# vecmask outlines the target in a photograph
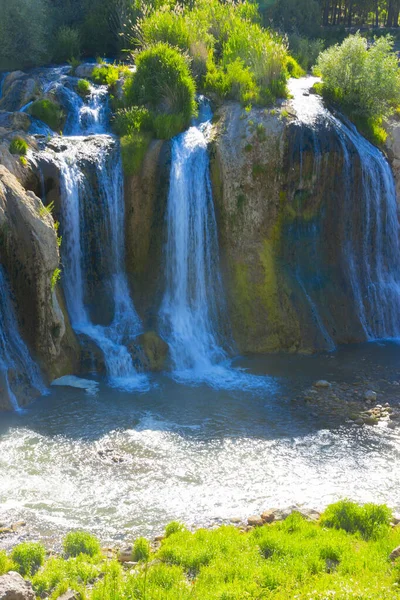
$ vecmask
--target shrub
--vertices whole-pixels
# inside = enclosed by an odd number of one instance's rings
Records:
[[[53,57],[56,62],[66,62],[70,60],[79,58],[81,51],[80,49],[81,45],[79,31],[75,28],[67,26],[63,26],[58,29],[55,37]]]
[[[245,66],[242,60],[238,58],[234,62],[228,63],[225,69],[209,63],[209,69],[205,79],[205,86],[206,90],[216,93],[221,99],[228,98],[238,100],[244,104],[257,103],[262,103],[259,87],[251,70]]]
[[[84,97],[89,95],[90,93],[90,84],[87,80],[83,79],[79,79],[77,85],[77,90],[80,95]]]
[[[12,552],[11,557],[12,561],[17,565],[17,569],[20,574],[24,576],[34,574],[44,562],[46,552],[44,547],[40,543],[24,542],[15,547]]]
[[[121,136],[144,130],[150,131],[152,128],[152,118],[149,112],[145,107],[134,106],[127,109],[118,109],[113,120],[113,127],[116,133]]]
[[[9,571],[15,569],[15,566],[10,558],[9,558],[4,550],[0,550],[0,576],[5,574]]]
[[[316,67],[322,76],[324,84],[324,92],[328,94],[344,107],[345,111],[365,117],[381,118],[389,115],[400,102],[400,78],[396,54],[392,52],[393,46],[393,39],[389,36],[375,38],[373,46],[368,50],[367,41],[358,33],[345,39],[341,45],[336,45],[326,50],[320,54]]]
[[[133,175],[139,172],[149,145],[151,140],[151,134],[143,132],[136,131],[122,137],[120,141],[121,147],[121,152],[123,168],[126,175]]]
[[[190,44],[190,32],[182,10],[178,7],[173,11],[166,5],[159,10],[154,12],[147,18],[142,21],[139,27],[139,34],[144,45],[151,45],[160,42],[168,43],[170,45],[186,50]]]
[[[18,137],[14,137],[16,138],[13,138],[9,146],[9,150],[11,154],[19,155],[20,156],[25,156],[29,147],[27,141],[22,138]]]
[[[100,543],[96,537],[84,531],[75,531],[67,534],[64,540],[63,545],[64,553],[68,556],[75,557],[81,554],[84,554],[92,557],[99,553],[101,548]]]
[[[115,86],[119,78],[119,69],[116,65],[106,64],[102,64],[102,65],[95,67],[92,74],[92,78],[94,82],[100,85],[106,85],[112,88]]]
[[[28,109],[29,113],[34,117],[37,118],[45,123],[54,131],[58,131],[62,130],[65,120],[65,114],[62,108],[56,103],[49,99],[43,99],[34,101]]]
[[[155,117],[160,114],[178,116],[174,122],[176,129],[170,133],[176,135],[188,125],[197,108],[195,97],[196,90],[194,80],[190,72],[187,60],[179,51],[164,43],[160,43],[138,54],[136,59],[137,71],[127,81],[125,87],[125,94],[128,105],[143,105],[149,108]]]
[[[311,39],[295,34],[289,35],[289,48],[291,53],[305,71],[309,71],[316,63],[319,55],[324,49],[324,41],[321,39]]]
[[[176,533],[185,531],[186,529],[185,525],[177,521],[173,521],[168,524],[165,528],[165,537],[168,537]]]
[[[389,508],[385,505],[365,504],[363,507],[347,500],[343,500],[331,505],[326,509],[321,518],[321,524],[327,527],[338,529],[342,529],[349,533],[354,533],[358,532],[366,539],[374,539],[388,530],[392,514]]]
[[[132,553],[132,557],[133,561],[147,561],[150,556],[150,544],[148,540],[143,537],[139,537],[134,543]]]
[[[289,76],[294,78],[298,78],[304,76],[305,72],[296,60],[292,57],[287,55],[285,63],[286,70]]]

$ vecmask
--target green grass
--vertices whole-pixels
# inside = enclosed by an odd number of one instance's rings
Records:
[[[176,521],[166,527],[166,535],[158,550],[151,551],[149,543],[145,538],[138,538],[133,546],[132,560],[139,562],[134,568],[125,569],[115,560],[106,560],[99,554],[92,556],[81,554],[74,558],[50,557],[33,576],[30,562],[24,558],[24,570],[28,572],[37,596],[55,599],[69,588],[87,600],[330,600],[393,600],[400,598],[400,559],[394,562],[389,561],[389,553],[400,544],[400,527],[390,528],[388,523],[392,515],[387,507],[368,504],[362,507],[345,500],[328,507],[318,523],[309,521],[295,511],[285,521],[272,523],[246,532],[232,526],[225,526],[210,530],[201,529],[192,533]],[[14,568],[11,557],[0,551],[0,574]],[[32,556],[31,552],[23,551],[22,556]]]
[[[53,131],[58,132],[62,130],[65,119],[65,114],[62,108],[56,103],[48,99],[36,100],[28,109],[28,110],[31,115],[47,124]]]
[[[19,137],[14,137],[9,146],[9,150],[11,154],[18,155],[22,157],[26,155],[28,148],[28,144],[24,139]]]

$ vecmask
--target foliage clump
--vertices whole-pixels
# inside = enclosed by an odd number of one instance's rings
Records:
[[[375,38],[373,44],[369,49],[367,41],[359,33],[348,36],[341,45],[337,44],[322,52],[317,60],[316,69],[321,75],[324,83],[324,94],[339,104],[353,115],[357,115],[366,119],[380,119],[391,114],[396,106],[400,103],[400,77],[397,58],[393,50],[393,39],[389,36]]]
[[[146,561],[149,559],[151,550],[149,541],[145,537],[141,537],[136,539],[133,545],[132,553],[132,557],[133,561]]]
[[[31,542],[23,542],[14,548],[11,555],[11,559],[16,566],[19,573],[24,576],[28,575],[30,576],[34,574],[44,562],[46,551],[42,544]]]
[[[63,547],[64,551],[67,556],[74,557],[78,556],[81,554],[85,554],[92,557],[99,553],[101,549],[100,543],[96,537],[84,531],[75,531],[68,533],[64,540]]]
[[[165,537],[168,537],[173,534],[185,531],[186,529],[185,525],[177,521],[171,521],[165,528]]]
[[[388,530],[392,516],[392,512],[384,505],[366,504],[362,506],[347,500],[343,500],[331,505],[326,509],[321,518],[321,524],[327,527],[338,529],[342,529],[349,533],[360,533],[364,539],[375,539],[380,536]]]
[[[41,99],[32,103],[28,109],[29,113],[34,117],[42,121],[50,127],[54,131],[61,131],[63,127],[65,119],[65,114],[62,108],[55,102],[49,99]]]
[[[28,146],[29,148],[27,141],[20,137],[16,137],[11,140],[9,147],[9,150],[11,154],[18,155],[22,157],[26,155],[27,154]]]
[[[53,53],[53,59],[57,62],[64,62],[71,61],[75,59],[79,59],[81,52],[81,42],[79,30],[76,28],[65,25],[60,27],[56,33],[55,42]]]
[[[83,97],[89,96],[90,92],[90,83],[85,79],[79,79],[77,83],[77,90],[79,94]]]

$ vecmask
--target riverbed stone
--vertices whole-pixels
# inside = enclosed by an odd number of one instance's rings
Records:
[[[129,562],[133,561],[132,560],[132,553],[133,549],[132,546],[128,546],[119,550],[118,557],[118,561],[122,563]]]
[[[270,523],[274,521],[275,519],[275,515],[273,510],[266,510],[261,514],[261,518],[264,523]]]
[[[59,596],[57,600],[80,600],[81,595],[77,592],[72,590],[67,590],[66,592]]]
[[[263,520],[260,516],[256,515],[254,515],[249,517],[247,522],[249,527],[259,527],[263,525],[264,524]]]
[[[390,560],[394,561],[398,558],[400,557],[400,546],[398,546],[391,552],[389,556]]]
[[[364,395],[364,399],[368,402],[376,402],[377,398],[377,394],[376,392],[372,390],[367,390]]]
[[[324,380],[318,380],[314,384],[313,383],[314,387],[322,389],[330,388],[331,386],[331,385],[328,381]]]
[[[35,600],[35,594],[33,590],[32,585],[29,581],[24,580],[19,573],[12,571],[0,577],[0,600]]]

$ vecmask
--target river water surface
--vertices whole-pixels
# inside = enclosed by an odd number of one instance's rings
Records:
[[[101,383],[97,395],[88,395],[83,389],[53,388],[49,396],[42,398],[21,414],[2,414],[0,421],[0,522],[9,523],[24,519],[30,536],[41,535],[56,542],[70,528],[85,528],[97,534],[105,541],[117,541],[131,535],[159,533],[168,521],[179,519],[190,525],[207,525],[218,519],[243,518],[271,507],[298,504],[317,509],[343,496],[360,501],[385,502],[400,510],[400,429],[390,429],[385,425],[357,427],[344,412],[314,403],[311,408],[300,396],[316,379],[323,378],[357,391],[373,385],[379,392],[378,400],[396,404],[400,378],[400,345],[388,343],[343,348],[334,353],[315,356],[274,356],[239,359],[236,364],[265,377],[265,386],[255,391],[213,389],[204,385],[190,386],[175,381],[166,374],[153,375],[147,392],[124,392],[112,389]]]

